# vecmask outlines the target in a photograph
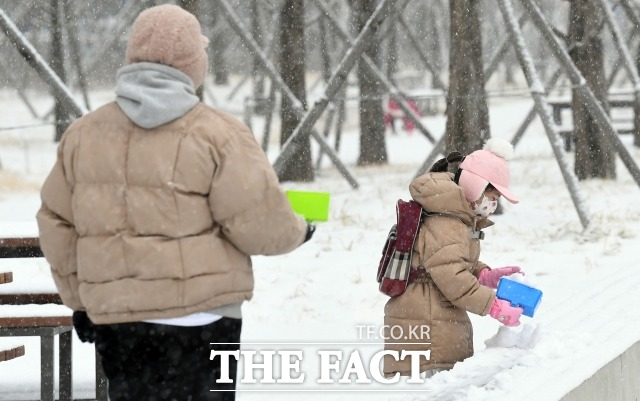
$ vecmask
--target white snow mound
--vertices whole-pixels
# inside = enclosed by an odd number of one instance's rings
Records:
[[[542,336],[542,330],[540,326],[534,323],[525,323],[518,327],[513,327],[501,326],[496,334],[484,342],[487,348],[511,348],[532,349],[539,343]]]

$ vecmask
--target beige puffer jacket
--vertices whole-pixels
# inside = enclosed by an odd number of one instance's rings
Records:
[[[473,355],[472,327],[466,311],[481,315],[487,314],[495,297],[493,290],[478,283],[477,276],[481,269],[488,267],[478,260],[480,250],[479,239],[473,238],[472,233],[493,224],[490,220],[477,218],[470,209],[461,189],[453,180],[453,175],[448,173],[428,173],[415,179],[410,186],[410,194],[425,210],[438,214],[427,216],[424,220],[414,247],[412,267],[426,270],[426,275],[409,285],[405,293],[388,301],[385,307],[385,326],[396,333],[403,333],[409,338],[385,340],[386,342],[405,343],[401,345],[386,344],[385,349],[422,351],[431,350],[430,360],[421,359],[420,372],[431,369],[450,369],[455,363]],[[384,371],[387,376],[398,372],[402,375],[411,375],[410,359],[406,358],[398,362],[389,356],[385,356]]]
[[[268,160],[248,128],[230,116],[199,103],[180,118],[152,129],[144,129],[133,123],[114,102],[78,119],[65,133],[58,149],[58,159],[42,189],[42,206],[37,216],[42,250],[51,266],[54,279],[64,303],[75,311],[85,309],[94,323],[101,324],[129,322],[182,316],[251,299],[254,282],[249,255],[275,255],[291,251],[303,242],[306,231],[305,221],[292,211]]]

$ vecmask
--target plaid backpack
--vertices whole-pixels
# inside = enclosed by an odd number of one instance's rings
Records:
[[[400,295],[405,291],[409,281],[409,277],[411,269],[411,259],[413,247],[423,216],[426,215],[420,204],[414,201],[406,202],[402,200],[398,200],[396,206],[397,223],[392,226],[382,251],[382,256],[378,267],[377,276],[380,291],[388,296],[393,297]]]

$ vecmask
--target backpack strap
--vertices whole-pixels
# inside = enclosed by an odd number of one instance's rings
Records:
[[[414,201],[410,201],[406,202],[402,200],[398,200],[396,207],[397,219],[397,236],[396,249],[401,252],[412,253],[413,245],[417,236],[422,219],[424,210],[420,204]]]

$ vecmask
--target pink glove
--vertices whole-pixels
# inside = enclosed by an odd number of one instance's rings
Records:
[[[521,271],[520,267],[516,266],[507,266],[505,267],[497,268],[493,269],[485,268],[480,271],[478,278],[480,284],[494,289],[497,288],[500,278],[504,276],[508,276],[515,273],[520,273]]]
[[[509,302],[501,299],[495,298],[489,312],[490,316],[494,318],[506,326],[511,327],[519,326],[520,322],[519,320],[522,314],[523,309],[519,307],[512,307]]]

